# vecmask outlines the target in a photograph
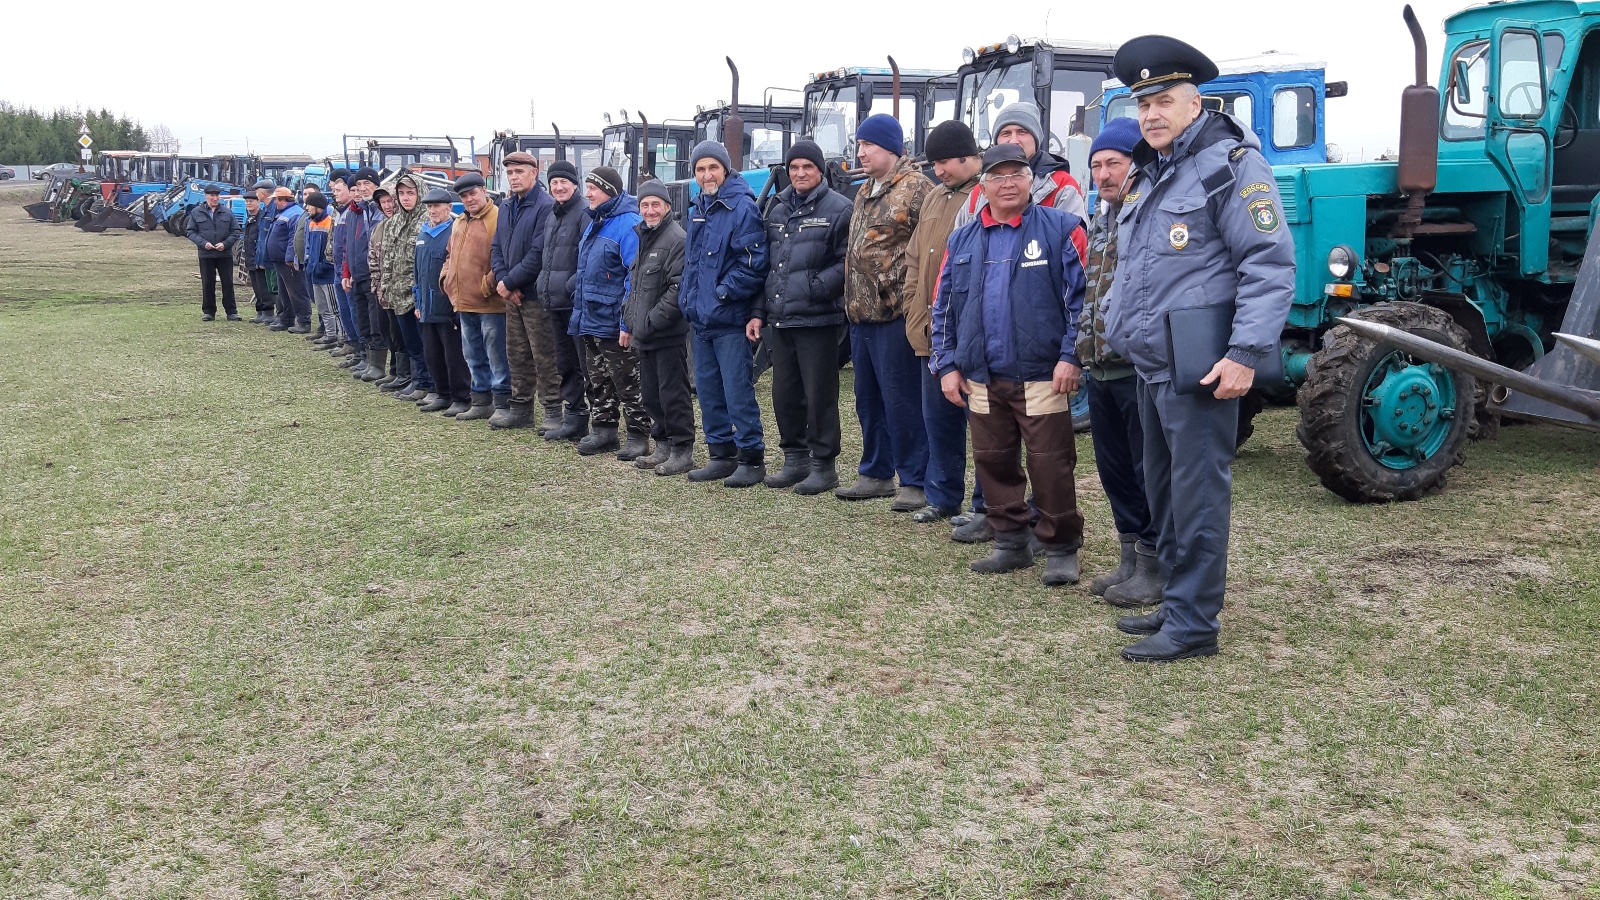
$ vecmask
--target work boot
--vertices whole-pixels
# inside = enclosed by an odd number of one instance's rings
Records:
[[[942,507],[930,504],[912,513],[912,521],[919,524],[930,524],[952,518],[958,510],[950,507]]]
[[[719,481],[732,476],[739,466],[736,460],[736,447],[731,444],[715,444],[709,447],[710,457],[706,465],[688,473],[688,480],[692,482],[700,482]]]
[[[387,351],[381,350],[369,350],[367,354],[367,365],[365,370],[356,377],[365,382],[371,383],[383,380],[386,376],[385,366]]]
[[[670,445],[665,441],[658,439],[654,443],[652,451],[648,455],[641,456],[634,460],[634,467],[641,469],[652,470],[670,459]]]
[[[910,486],[900,487],[890,508],[891,512],[914,512],[928,505],[924,489],[920,487]]]
[[[835,460],[830,458],[823,460],[812,458],[810,462],[810,473],[800,482],[794,486],[793,491],[796,495],[813,496],[837,489],[838,485]]]
[[[497,426],[492,418],[490,424],[491,428],[520,429],[532,427],[534,423],[531,401],[511,401],[507,411],[507,415],[501,425]]]
[[[305,335],[304,339],[309,342],[316,342],[324,339],[325,333],[321,326],[314,329],[308,329],[308,333]]]
[[[625,444],[616,454],[617,460],[625,462],[632,462],[647,456],[650,449],[650,439],[648,433],[635,431],[630,428],[627,432],[627,440]]]
[[[432,391],[422,386],[418,379],[414,378],[394,394],[397,400],[416,403]]]
[[[542,436],[546,436],[563,425],[563,407],[559,403],[552,406],[544,406],[543,415],[541,422],[536,430]]]
[[[495,408],[493,402],[495,398],[489,393],[471,392],[471,406],[465,411],[458,414],[454,417],[456,421],[461,422],[481,420],[490,418]]]
[[[292,326],[279,320],[276,320],[269,326],[269,330],[275,332],[283,332],[289,330]]]
[[[305,335],[310,333],[310,328],[306,325],[297,324],[285,329],[288,334]]]
[[[730,488],[747,488],[763,482],[767,475],[763,449],[741,450],[739,456],[739,463],[734,473],[723,481],[724,486]]]
[[[803,481],[810,473],[810,455],[804,451],[784,451],[784,464],[780,471],[767,476],[763,482],[767,487],[777,489],[788,489]]]
[[[226,314],[226,320],[231,322],[235,322],[242,321],[241,317],[237,313],[231,312]]]
[[[1127,615],[1119,617],[1116,623],[1116,628],[1123,633],[1139,636],[1145,636],[1154,634],[1160,631],[1164,621],[1164,613],[1158,609],[1156,612],[1142,615]]]
[[[1119,566],[1113,571],[1094,578],[1091,583],[1090,593],[1095,596],[1104,596],[1108,588],[1125,581],[1133,574],[1135,559],[1134,545],[1138,535],[1130,534],[1118,534],[1121,545],[1121,555]]]
[[[450,405],[443,410],[443,415],[451,418],[455,418],[471,409],[471,405],[467,402],[463,401],[453,401]]]
[[[1122,660],[1139,663],[1167,663],[1185,659],[1215,656],[1218,652],[1218,645],[1215,636],[1201,639],[1193,643],[1185,644],[1177,642],[1164,632],[1157,632],[1123,649],[1121,653]]]
[[[1108,588],[1104,595],[1106,602],[1116,607],[1129,609],[1155,605],[1161,602],[1166,582],[1154,549],[1142,541],[1134,543],[1135,559],[1133,574],[1127,579]]]
[[[209,313],[204,313],[201,318],[201,322],[211,322],[215,320],[215,314]]]
[[[655,474],[659,476],[678,476],[689,472],[694,468],[693,451],[692,443],[670,447],[670,452],[666,461],[656,466]]]
[[[1045,571],[1042,577],[1042,583],[1046,586],[1059,586],[1078,583],[1080,576],[1078,554],[1076,550],[1069,550],[1061,545],[1046,545],[1045,554],[1046,560]]]
[[[894,479],[876,478],[859,474],[856,480],[851,486],[834,491],[838,499],[849,501],[855,501],[893,497],[897,492]]]
[[[249,320],[251,324],[264,325],[269,324],[273,321],[265,312],[258,310],[256,315],[253,319]]]
[[[545,437],[546,441],[577,441],[589,433],[589,417],[587,412],[568,412],[558,427],[546,433]]]
[[[494,430],[499,430],[507,428],[512,416],[509,396],[501,395],[495,395],[493,401],[494,410],[488,421],[490,428]]]
[[[969,568],[974,572],[986,574],[1004,573],[1034,566],[1034,559],[1027,549],[1026,536],[1019,530],[1015,531],[996,533],[994,549],[989,557],[972,562]]]
[[[378,382],[379,390],[386,392],[396,392],[411,380],[411,362],[409,357],[397,351],[391,351],[390,366],[390,376]]]
[[[616,425],[596,425],[591,434],[578,442],[577,449],[578,454],[582,456],[590,456],[617,450],[619,446],[618,435],[618,429]]]
[[[951,535],[951,541],[970,544],[986,543],[995,539],[995,533],[984,512],[973,512],[967,523],[954,528]]]
[[[451,403],[448,397],[437,393],[430,393],[418,407],[419,411],[425,413],[440,412],[450,407]]]

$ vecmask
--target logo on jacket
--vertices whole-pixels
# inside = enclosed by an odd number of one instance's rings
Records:
[[[1031,261],[1039,259],[1042,254],[1042,251],[1036,239],[1029,242],[1024,251],[1025,258]]]
[[[1259,232],[1270,233],[1275,231],[1279,225],[1280,219],[1274,203],[1270,198],[1265,197],[1252,201],[1248,206],[1254,225]]]
[[[1182,223],[1177,223],[1172,226],[1169,235],[1169,240],[1171,245],[1174,250],[1183,250],[1188,245],[1189,239],[1189,230],[1186,224]]]

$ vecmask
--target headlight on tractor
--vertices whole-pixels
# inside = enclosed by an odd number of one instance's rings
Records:
[[[1346,245],[1338,245],[1330,251],[1327,261],[1328,270],[1334,278],[1342,281],[1350,279],[1356,270],[1357,266],[1357,257],[1355,251]]]
[[[976,60],[976,53],[972,47],[965,47],[961,53],[962,62],[966,65],[970,65]]]
[[[1021,39],[1015,34],[1011,34],[1006,38],[1005,45],[1008,53],[1013,54],[1018,53],[1021,47]]]

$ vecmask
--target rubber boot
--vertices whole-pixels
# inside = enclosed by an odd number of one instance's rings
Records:
[[[616,454],[617,460],[625,462],[632,462],[647,456],[650,448],[650,439],[648,433],[635,431],[631,429],[627,431],[627,442]]]
[[[764,449],[740,450],[739,463],[734,473],[723,481],[724,486],[730,488],[747,488],[763,482],[767,475],[764,459]]]
[[[541,422],[536,430],[542,436],[548,437],[549,433],[563,426],[564,422],[563,407],[560,403],[550,406],[544,406],[543,415]]]
[[[1133,574],[1127,579],[1108,588],[1104,596],[1107,603],[1117,607],[1129,609],[1155,605],[1161,603],[1166,581],[1154,548],[1142,542],[1135,542],[1135,562]]]
[[[1034,558],[1027,548],[1026,536],[1022,530],[1007,532],[998,532],[995,536],[995,546],[989,557],[972,562],[969,568],[974,572],[988,574],[1004,573],[1034,566]]]
[[[834,459],[813,459],[809,463],[810,472],[806,477],[794,486],[793,491],[796,495],[813,496],[837,489],[839,483]]]
[[[471,405],[467,402],[461,401],[453,401],[443,411],[443,415],[450,418],[455,418],[471,409]]]
[[[1078,583],[1080,576],[1078,554],[1076,550],[1070,550],[1058,545],[1046,545],[1045,554],[1046,561],[1042,581],[1045,586],[1059,586]]]
[[[491,428],[514,429],[525,429],[533,426],[534,420],[531,401],[511,401],[506,409],[507,414],[498,427],[492,417],[490,423]]]
[[[418,407],[419,411],[425,413],[439,412],[448,409],[451,404],[450,399],[442,394],[432,393],[425,398],[425,402],[421,403]]]
[[[803,451],[784,451],[784,464],[780,471],[767,476],[763,482],[767,487],[777,489],[789,489],[804,480],[810,473],[810,461],[809,454]]]
[[[1125,581],[1132,576],[1135,564],[1135,553],[1134,546],[1138,536],[1132,534],[1118,534],[1121,545],[1121,555],[1119,566],[1113,571],[1096,577],[1091,582],[1090,593],[1095,596],[1104,596],[1108,588]]]
[[[422,400],[432,390],[422,386],[421,382],[414,374],[412,380],[398,390],[395,395],[396,400],[415,403]]]
[[[693,449],[692,443],[671,447],[667,460],[655,467],[655,474],[659,476],[678,476],[689,472],[694,468]]]
[[[860,474],[852,485],[835,491],[835,496],[840,500],[855,501],[893,497],[898,492],[893,478],[881,479]]]
[[[495,395],[493,402],[494,410],[488,421],[490,429],[499,430],[509,427],[508,423],[511,421],[512,415],[509,396],[503,395]]]
[[[379,381],[386,377],[385,367],[387,351],[381,350],[369,350],[367,354],[367,368],[357,377],[362,381],[370,383]]]
[[[688,473],[688,480],[692,482],[701,482],[718,481],[732,476],[739,466],[736,460],[736,447],[732,444],[710,445],[710,457],[706,465]]]
[[[670,445],[665,441],[658,439],[654,442],[653,450],[647,455],[641,456],[634,460],[635,468],[652,470],[668,461],[670,457]]]
[[[591,434],[578,442],[577,451],[580,456],[590,456],[617,450],[619,445],[618,438],[618,429],[616,425],[604,426],[596,425]]]
[[[381,391],[388,392],[396,392],[410,382],[411,359],[403,353],[391,352],[390,368],[391,376],[379,382],[378,386]]]
[[[546,435],[546,440],[555,440],[577,442],[589,434],[590,424],[589,413],[585,412],[569,412],[565,418],[565,422],[561,429],[553,431]]]
[[[470,408],[454,417],[456,421],[461,422],[481,420],[490,418],[495,408],[493,404],[495,399],[490,393],[471,392],[472,399]]]
[[[967,523],[953,529],[951,536],[951,541],[970,544],[985,543],[995,539],[995,533],[987,519],[986,513],[980,512],[974,512]]]

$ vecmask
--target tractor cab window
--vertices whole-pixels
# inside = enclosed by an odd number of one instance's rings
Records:
[[[1221,101],[1221,111],[1238,119],[1248,129],[1254,129],[1255,125],[1253,117],[1253,96],[1246,92],[1219,92],[1212,96]]]
[[[1057,69],[1054,73],[1052,82],[1048,125],[1049,141],[1052,151],[1059,151],[1068,137],[1077,132],[1087,132],[1088,128],[1078,120],[1082,110],[1100,93],[1100,85],[1105,77],[1103,72]]]
[[[608,133],[604,140],[604,165],[617,169],[619,173],[629,172],[632,168],[631,143],[627,129]]]
[[[1123,94],[1112,99],[1107,103],[1105,119],[1107,122],[1116,118],[1128,118],[1138,120],[1137,101],[1129,95]]]
[[[1275,148],[1284,149],[1308,146],[1314,142],[1316,134],[1316,99],[1314,89],[1308,86],[1279,88],[1273,95],[1273,129],[1272,140]]]
[[[772,165],[782,164],[784,155],[783,138],[785,133],[780,129],[752,126],[746,128],[748,145],[744,156],[744,169],[749,170],[765,169]]]
[[[1500,60],[1500,76],[1496,101],[1501,113],[1507,117],[1534,118],[1542,115],[1545,107],[1545,90],[1543,73],[1541,69],[1541,43],[1538,35],[1524,31],[1506,31],[1501,39]]]
[[[1447,73],[1445,113],[1442,128],[1443,137],[1447,140],[1456,141],[1482,139],[1484,135],[1484,122],[1486,111],[1488,72],[1488,41],[1473,41],[1462,45],[1452,58]]]
[[[426,151],[421,154],[421,163],[432,165],[450,165],[452,161],[448,152],[440,151]]]
[[[653,148],[655,155],[655,166],[653,172],[658,179],[664,182],[677,180],[677,172],[678,150],[676,143],[656,143]]]
[[[994,142],[994,121],[1005,107],[1020,101],[1033,99],[1032,66],[1028,63],[1019,63],[1008,66],[997,66],[986,71],[973,71],[961,78],[960,99],[962,120],[973,130],[980,148],[986,148]],[[1098,93],[1098,78],[1095,78],[1095,91],[1086,95],[1091,97]]]
[[[818,144],[825,158],[831,159],[852,156],[857,120],[857,92],[854,84],[827,88],[815,94],[815,99],[808,95],[806,120],[803,132]]]
[[[930,128],[943,122],[957,118],[956,93],[954,87],[934,87],[929,122]]]

